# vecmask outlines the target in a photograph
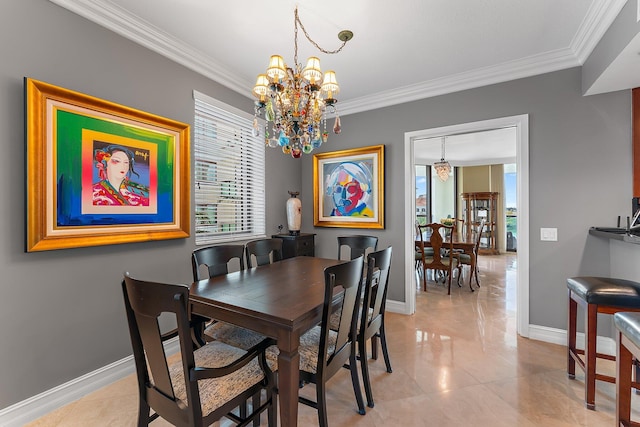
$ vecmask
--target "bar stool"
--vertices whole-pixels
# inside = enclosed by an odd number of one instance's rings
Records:
[[[628,280],[603,277],[585,277],[575,277],[567,279],[567,284],[569,297],[568,318],[568,365],[567,370],[569,378],[574,379],[576,363],[585,373],[585,404],[588,409],[595,409],[595,380],[615,383],[615,377],[597,373],[596,368],[596,362],[597,358],[615,361],[615,356],[598,353],[596,349],[597,329],[597,317],[599,313],[612,315],[620,311],[635,312],[640,312],[640,283]],[[584,350],[576,348],[576,335],[577,307],[579,303],[585,310],[585,346]]]
[[[631,387],[638,389],[640,386],[636,375],[636,381],[632,380],[632,368],[633,359],[640,360],[640,313],[619,312],[614,314],[614,322],[617,329],[616,336],[617,347],[616,390],[616,425],[635,426],[639,426],[640,423],[631,421]]]

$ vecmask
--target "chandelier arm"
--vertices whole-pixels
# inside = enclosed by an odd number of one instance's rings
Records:
[[[317,49],[326,54],[335,54],[340,52],[349,40],[344,40],[342,44],[338,49],[330,51],[326,50],[321,47],[313,40],[311,38],[307,32],[299,17],[297,6],[295,12],[294,25],[295,23],[295,39],[296,43],[295,48],[296,52],[295,59],[297,63],[297,24],[299,24],[304,34],[310,43],[314,45]]]

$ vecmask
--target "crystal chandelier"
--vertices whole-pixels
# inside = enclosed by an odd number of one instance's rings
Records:
[[[328,133],[326,129],[326,111],[328,107],[335,114],[334,133],[338,134],[341,130],[340,118],[337,113],[335,95],[340,91],[334,70],[323,74],[320,67],[320,60],[316,57],[310,57],[304,68],[298,62],[298,45],[297,38],[299,25],[308,40],[323,53],[332,54],[339,53],[354,34],[348,30],[344,30],[337,34],[343,45],[333,51],[326,51],[311,39],[301,22],[296,7],[294,15],[294,67],[287,66],[281,55],[272,55],[265,74],[259,74],[253,92],[258,99],[255,104],[254,123],[254,135],[257,136],[260,132],[257,118],[263,111],[266,122],[264,132],[265,144],[270,147],[281,147],[283,153],[288,154],[295,158],[300,158],[303,153],[309,153],[328,139]]]
[[[445,143],[446,137],[442,137],[442,156],[439,162],[434,163],[433,167],[434,167],[439,178],[442,182],[446,182],[450,176],[451,166],[449,162],[445,160]]]

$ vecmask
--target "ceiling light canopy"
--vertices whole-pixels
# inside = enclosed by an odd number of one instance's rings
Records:
[[[331,51],[324,50],[310,38],[300,20],[297,7],[294,13],[294,66],[289,68],[281,55],[272,55],[265,73],[258,75],[252,94],[257,97],[254,116],[254,135],[259,135],[258,116],[263,113],[266,122],[264,132],[265,144],[270,147],[281,147],[283,153],[288,154],[295,158],[301,157],[302,153],[309,153],[328,139],[328,133],[326,129],[326,109],[330,107],[335,116],[334,133],[338,134],[341,130],[341,124],[335,105],[338,101],[335,97],[340,91],[335,72],[332,70],[322,73],[319,57],[309,57],[304,68],[298,62],[298,46],[297,37],[299,25],[308,40],[323,53],[332,54],[338,53],[354,35],[350,30],[342,30],[337,36],[343,43],[338,49]]]

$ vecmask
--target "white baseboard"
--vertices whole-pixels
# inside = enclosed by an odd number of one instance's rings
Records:
[[[121,379],[135,372],[135,363],[132,355],[63,384],[8,407],[0,410],[0,427],[20,427],[97,390]],[[179,340],[175,338],[165,343],[165,350],[168,355],[179,351]]]
[[[133,356],[129,356],[111,364],[61,385],[15,404],[0,411],[0,427],[20,427],[80,398],[127,376],[135,371]],[[529,338],[560,345],[566,345],[567,331],[543,326],[529,325],[530,334]],[[598,351],[606,354],[615,355],[616,349],[615,339],[598,336],[597,345]],[[405,314],[406,303],[388,300],[386,307],[387,311],[396,313]],[[179,352],[179,342],[176,338],[167,343],[166,348],[167,355]],[[584,333],[577,333],[577,345],[584,347]]]
[[[555,344],[566,346],[567,344],[567,331],[565,330],[558,329],[535,325],[529,325],[529,338]],[[598,352],[601,353],[615,356],[616,352],[616,344],[615,339],[598,335],[596,344]],[[585,337],[584,333],[578,333],[576,339],[576,345],[584,349]]]
[[[408,304],[404,302],[389,300],[387,300],[386,303],[385,307],[385,311],[387,311],[395,313],[408,315],[407,308]]]
[[[552,328],[536,325],[528,325],[529,334],[528,338],[541,341],[566,346],[567,344],[567,330]],[[596,344],[599,353],[601,353],[615,356],[616,352],[616,344],[615,339],[598,335]],[[387,300],[386,307],[386,311],[402,314],[409,314],[407,311],[408,304],[399,301]],[[578,347],[584,348],[585,338],[584,333],[578,333],[576,339],[576,343]]]

